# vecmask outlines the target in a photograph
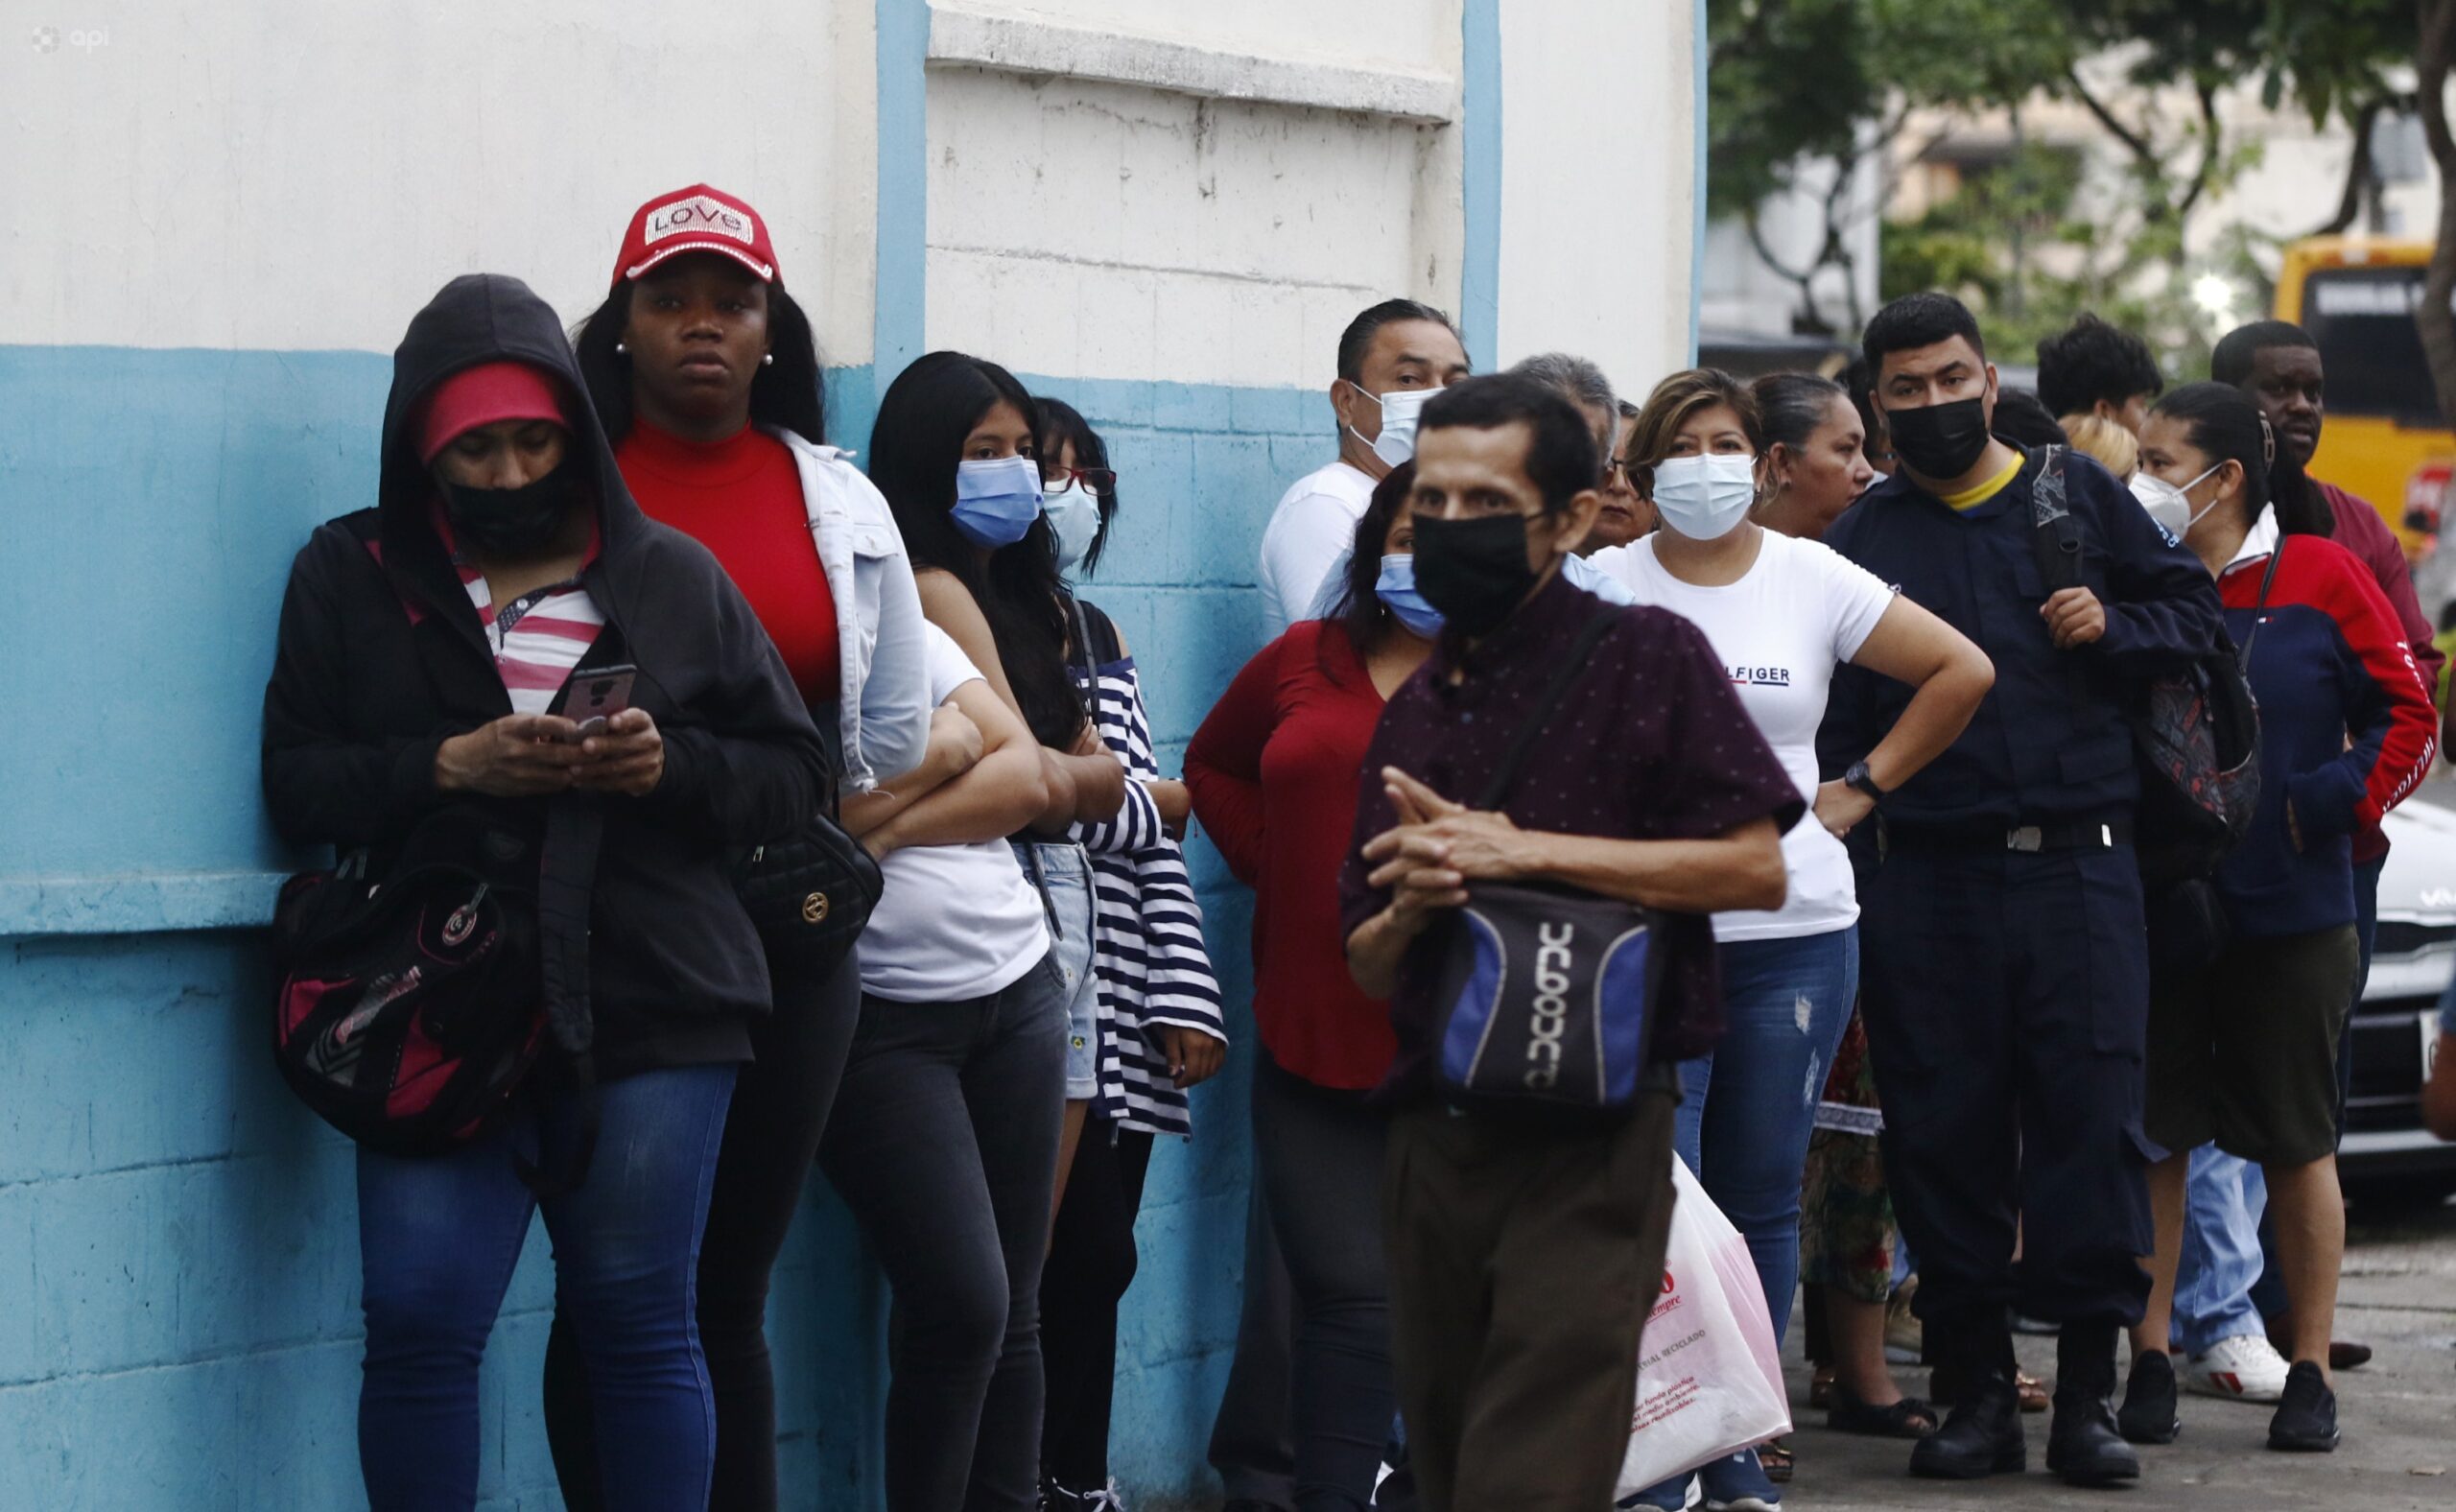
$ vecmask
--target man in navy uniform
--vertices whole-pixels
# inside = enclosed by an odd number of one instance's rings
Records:
[[[2026,1467],[2009,1310],[2062,1324],[2049,1468],[2077,1485],[2114,1484],[2139,1476],[2112,1412],[2118,1331],[2140,1319],[2150,1282],[2136,1261],[2152,1246],[2140,1122],[2148,977],[2141,891],[2130,837],[2138,786],[2125,709],[2146,677],[2182,668],[2223,642],[2221,612],[2212,579],[2103,468],[2075,453],[2063,456],[2066,499],[2082,545],[2079,585],[2049,593],[2037,553],[2032,502],[2045,452],[2025,454],[1990,435],[1999,387],[1970,312],[1951,296],[1921,293],[1888,304],[1867,327],[1863,347],[1900,466],[1835,524],[1825,541],[1981,645],[1996,667],[1995,687],[1956,744],[1895,792],[1881,791],[1863,764],[1876,733],[1889,728],[1913,690],[1850,667],[1838,669],[1819,746],[1830,776],[1849,783],[1881,819],[1882,862],[1862,889],[1863,1010],[1885,1114],[1884,1162],[1902,1228],[1922,1265],[1917,1311],[1968,1386],[1940,1431],[1913,1451],[1913,1474],[1965,1479]]]

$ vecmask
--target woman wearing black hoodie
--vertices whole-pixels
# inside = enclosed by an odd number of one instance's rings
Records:
[[[592,805],[602,818],[586,931],[597,1127],[594,1159],[579,1166],[585,1118],[577,1063],[550,1063],[531,1079],[519,1116],[453,1154],[416,1160],[359,1150],[359,1203],[367,1346],[359,1438],[373,1508],[470,1508],[477,1498],[479,1363],[533,1209],[541,1206],[555,1246],[558,1296],[589,1361],[608,1507],[674,1512],[706,1504],[713,1413],[691,1309],[692,1268],[736,1069],[750,1053],[746,1023],[770,1004],[763,955],[728,875],[737,848],[792,833],[821,803],[829,770],[824,747],[768,637],[705,549],[641,515],[620,479],[555,313],[516,279],[473,274],[454,280],[413,320],[399,349],[386,414],[377,506],[321,526],[293,566],[265,710],[264,783],[273,820],[293,841],[369,850],[373,873],[430,819],[476,811],[496,827],[542,838],[549,814]],[[564,677],[624,664],[637,667],[626,711],[592,740],[548,711]],[[577,1185],[538,1198],[522,1170],[578,1168]]]

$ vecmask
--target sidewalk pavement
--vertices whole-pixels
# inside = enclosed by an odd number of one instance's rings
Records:
[[[1792,1438],[1798,1472],[1784,1498],[1785,1512],[1943,1512],[1947,1509],[2106,1507],[2131,1512],[2258,1512],[2262,1509],[2360,1508],[2364,1512],[2447,1512],[2456,1506],[2456,1207],[2350,1224],[2337,1335],[2373,1343],[2378,1354],[2369,1365],[2336,1378],[2344,1443],[2333,1455],[2270,1453],[2263,1446],[2269,1407],[2184,1396],[2184,1432],[2173,1446],[2142,1450],[2143,1478],[2136,1488],[2111,1493],[2070,1489],[2043,1472],[2047,1417],[2030,1416],[2031,1473],[1966,1484],[1910,1480],[1903,1472],[1909,1445],[1832,1433],[1805,1406],[1807,1380],[1794,1330],[1786,1355],[1798,1429]],[[2025,1369],[2051,1380],[2055,1341],[2025,1337],[2019,1342]],[[1924,1372],[1897,1369],[1904,1390],[1925,1391]]]

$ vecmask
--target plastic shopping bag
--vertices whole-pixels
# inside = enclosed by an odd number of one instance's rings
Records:
[[[1618,1494],[1625,1497],[1789,1431],[1792,1427],[1778,1350],[1759,1277],[1744,1240],[1675,1156],[1673,1173],[1676,1197],[1660,1296],[1645,1328],[1638,1375],[1633,1432],[1618,1482]]]

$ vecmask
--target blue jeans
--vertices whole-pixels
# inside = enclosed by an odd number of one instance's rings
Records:
[[[359,1429],[362,1470],[373,1512],[464,1512],[475,1504],[480,1466],[480,1363],[534,1211],[541,1209],[554,1248],[558,1306],[571,1321],[588,1368],[607,1508],[651,1512],[703,1508],[709,1492],[715,1411],[695,1321],[697,1254],[736,1067],[723,1065],[644,1073],[604,1085],[595,1158],[578,1191],[539,1201],[515,1172],[515,1155],[543,1159],[550,1170],[574,1135],[572,1106],[558,1103],[452,1155],[409,1160],[359,1149],[358,1181],[366,1347]]]
[[[1719,947],[1726,1032],[1716,1051],[1681,1065],[1684,1098],[1676,1121],[1676,1147],[1712,1198],[1747,1241],[1763,1288],[1778,1344],[1785,1332],[1798,1282],[1800,1204],[1804,1163],[1816,1107],[1858,992],[1857,931],[1848,928],[1811,935],[1724,943]],[[1752,1450],[1702,1469],[1707,1498],[1724,1501],[1750,1494],[1775,1500]],[[1682,1506],[1687,1477],[1641,1492],[1640,1503],[1665,1508]]]
[[[2258,1238],[2267,1196],[2261,1169],[2208,1145],[2191,1151],[2188,1166],[2185,1222],[2173,1304],[2171,1340],[2174,1349],[2189,1357],[2204,1354],[2226,1338],[2263,1334],[2261,1316],[2251,1295],[2264,1266]]]

